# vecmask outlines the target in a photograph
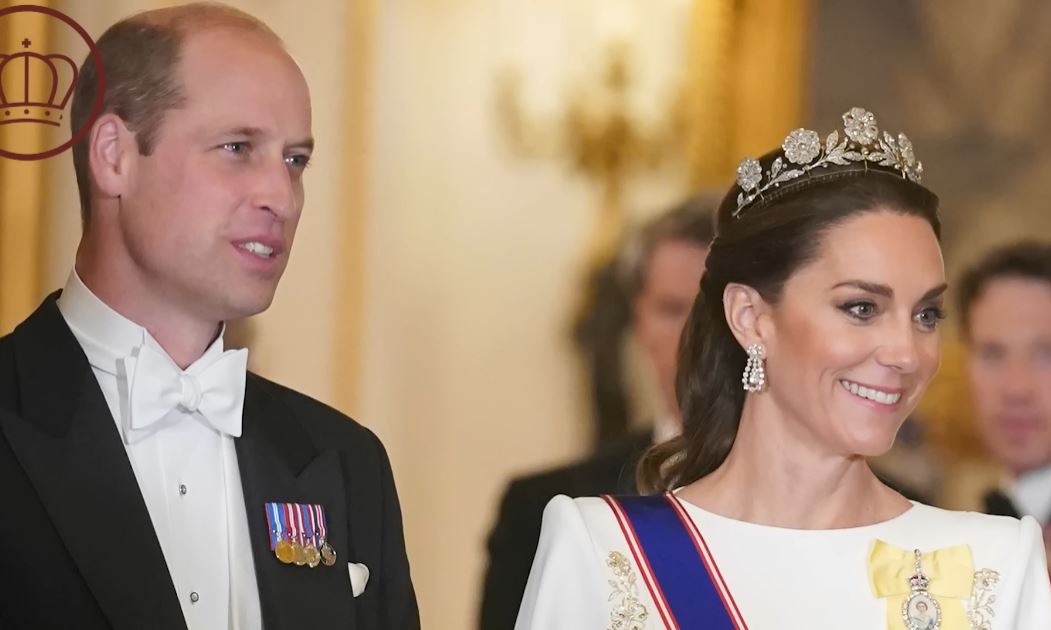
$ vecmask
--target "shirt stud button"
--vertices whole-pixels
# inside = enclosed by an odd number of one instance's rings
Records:
[[[199,600],[199,594],[195,591],[190,593],[190,601],[193,603],[197,603]]]
[[[187,488],[188,487],[184,484],[180,484],[178,488],[180,496],[181,495],[186,495],[188,491]]]

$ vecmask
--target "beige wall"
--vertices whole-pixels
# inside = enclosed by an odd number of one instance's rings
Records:
[[[381,2],[377,12],[371,201],[368,238],[368,280],[362,417],[383,434],[393,455],[404,504],[414,574],[427,627],[454,630],[473,627],[484,560],[484,541],[498,497],[509,476],[561,461],[581,451],[589,433],[576,365],[566,338],[598,193],[587,181],[569,174],[562,161],[519,158],[510,150],[494,109],[496,76],[507,63],[517,63],[524,74],[522,100],[536,118],[555,118],[573,73],[595,72],[584,55],[594,45],[601,2],[459,0],[455,2]],[[632,208],[650,208],[667,202],[681,190],[681,175],[673,169],[643,179],[632,190]],[[659,108],[660,84],[643,97]],[[666,66],[669,60],[650,50],[651,64]],[[650,21],[662,15],[653,2]]]

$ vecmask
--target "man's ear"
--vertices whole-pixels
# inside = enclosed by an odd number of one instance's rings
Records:
[[[99,194],[104,198],[118,198],[127,193],[129,176],[134,158],[139,154],[134,135],[127,127],[120,117],[112,113],[105,113],[96,120],[88,137],[88,163],[92,181]]]
[[[724,290],[723,297],[724,313],[728,326],[742,348],[746,348],[754,344],[766,345],[768,333],[767,318],[769,311],[769,305],[755,289],[746,285],[734,283],[728,283]]]

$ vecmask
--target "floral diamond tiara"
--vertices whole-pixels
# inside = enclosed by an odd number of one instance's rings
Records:
[[[841,138],[838,131],[832,131],[823,142],[817,132],[800,128],[789,133],[782,144],[783,156],[778,156],[765,173],[756,157],[746,157],[737,168],[737,183],[742,189],[737,198],[737,209],[732,213],[735,218],[746,208],[769,191],[809,173],[813,170],[834,165],[844,166],[853,163],[861,163],[867,168],[869,163],[898,170],[904,178],[919,184],[923,171],[922,163],[916,159],[911,142],[903,132],[896,137],[885,131],[879,132],[874,114],[860,107],[855,107],[843,115],[845,137]]]

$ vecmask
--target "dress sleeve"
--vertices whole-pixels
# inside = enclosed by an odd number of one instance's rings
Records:
[[[566,630],[599,629],[608,627],[609,617],[603,588],[608,583],[602,574],[589,532],[577,504],[570,498],[560,495],[550,501],[544,511],[540,539],[514,630]]]
[[[1021,522],[1021,539],[1018,552],[1010,570],[1015,574],[1004,576],[1002,596],[1005,603],[1011,604],[1003,608],[1012,612],[1015,618],[1002,627],[1017,630],[1043,630],[1051,628],[1051,583],[1049,583],[1048,566],[1040,525],[1031,517],[1024,517]],[[993,628],[1000,628],[998,624],[994,623]]]

